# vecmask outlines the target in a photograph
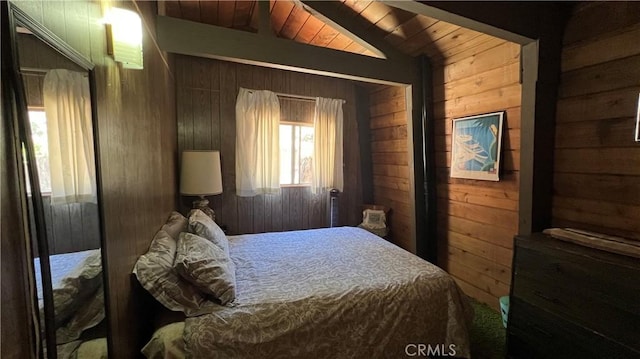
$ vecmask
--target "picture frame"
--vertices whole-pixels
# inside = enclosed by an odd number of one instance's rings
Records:
[[[455,178],[460,178],[493,181],[499,181],[501,157],[502,136],[505,111],[490,113],[454,119],[452,125],[452,132],[450,170],[450,177]]]
[[[640,142],[640,92],[638,95],[637,113],[636,117],[635,136],[635,140],[636,142]]]

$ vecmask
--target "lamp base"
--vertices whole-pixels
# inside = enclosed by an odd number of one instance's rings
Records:
[[[215,214],[213,210],[208,206],[209,202],[210,201],[202,196],[200,198],[194,201],[193,202],[193,209],[198,209],[205,213],[208,216],[213,220],[215,221]]]

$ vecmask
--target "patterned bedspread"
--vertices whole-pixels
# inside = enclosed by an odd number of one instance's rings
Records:
[[[271,233],[230,237],[230,254],[236,265],[237,296],[233,306],[217,306],[212,313],[186,320],[184,338],[187,357],[196,358],[346,358],[387,358],[406,357],[421,348],[461,357],[469,357],[468,327],[472,311],[465,298],[451,277],[441,269],[360,228],[342,227],[329,229]]]
[[[105,317],[101,254],[100,249],[60,254],[50,256],[50,264],[52,279],[52,292],[54,305],[56,341],[58,352],[58,358],[80,358],[82,352],[96,353],[95,348],[106,349],[106,340],[89,342],[85,346],[80,338],[86,330],[96,327]],[[44,306],[42,282],[39,258],[34,258],[34,264],[36,271],[36,281],[39,304],[42,318],[44,317]],[[106,355],[90,355],[95,358],[106,358]]]
[[[93,250],[87,250],[83,251],[52,255],[49,257],[52,280],[52,287],[55,289],[61,287],[61,280],[67,277],[75,271],[79,264],[83,262],[88,258],[93,255],[99,254],[100,250],[98,248]],[[36,281],[37,295],[41,308],[43,305],[43,298],[42,281],[40,267],[40,262],[39,258],[34,258],[35,277]]]

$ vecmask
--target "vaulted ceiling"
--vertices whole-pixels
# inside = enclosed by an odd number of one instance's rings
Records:
[[[475,31],[429,17],[408,12],[377,1],[365,0],[336,0],[342,13],[353,19],[353,23],[367,29],[370,33],[392,45],[401,52],[413,56],[425,53],[437,62],[461,52],[470,47],[484,43],[491,43],[496,38]],[[275,35],[302,43],[371,56],[376,55],[354,40],[350,34],[339,31],[305,8],[299,1],[283,0],[270,0],[271,29]],[[163,11],[167,16],[250,32],[258,32],[258,4],[256,0],[180,1],[162,1]],[[314,3],[308,3],[312,8]]]

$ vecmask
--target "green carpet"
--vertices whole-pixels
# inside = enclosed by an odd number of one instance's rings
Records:
[[[472,304],[475,314],[472,327],[470,333],[471,348],[472,358],[477,359],[504,359],[506,355],[506,331],[502,324],[501,314],[487,305],[472,300]]]

